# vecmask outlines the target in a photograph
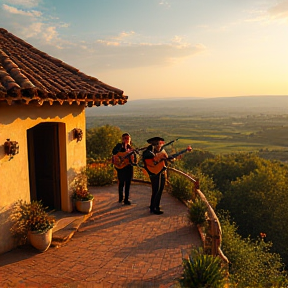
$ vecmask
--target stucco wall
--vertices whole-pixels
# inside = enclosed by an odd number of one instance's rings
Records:
[[[27,105],[12,105],[10,106],[5,103],[0,103],[0,254],[4,252],[8,251],[14,247],[10,231],[11,224],[9,221],[9,216],[12,204],[20,199],[30,201],[29,171],[28,160],[27,137],[27,130],[40,123],[47,122],[60,122],[65,124],[66,130],[66,155],[59,161],[66,161],[67,170],[62,173],[67,173],[67,183],[60,188],[67,191],[61,191],[62,210],[68,211],[72,211],[72,205],[68,190],[69,183],[74,173],[86,165],[85,116],[84,106],[73,105],[65,104],[61,105],[57,103],[51,106],[48,103],[41,106]],[[12,159],[4,153],[4,143],[8,138],[12,141],[17,141],[19,145],[19,154],[15,155]],[[73,137],[73,128],[81,128],[84,134],[82,141],[77,142]]]

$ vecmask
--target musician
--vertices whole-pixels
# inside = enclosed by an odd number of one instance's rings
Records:
[[[123,195],[124,185],[125,187],[125,193],[124,204],[127,205],[131,205],[131,202],[129,200],[129,196],[131,181],[133,177],[133,168],[132,164],[133,159],[133,155],[130,155],[128,161],[125,161],[124,164],[125,166],[121,168],[117,168],[114,164],[114,166],[117,172],[118,183],[119,203],[122,203],[123,199]],[[128,133],[124,133],[122,136],[122,142],[117,144],[113,149],[112,151],[113,157],[117,157],[117,154],[120,152],[128,153],[132,150],[131,141],[131,137]]]
[[[152,192],[150,206],[150,213],[155,213],[153,214],[160,215],[164,213],[160,209],[160,202],[166,179],[166,160],[168,156],[166,152],[162,147],[164,143],[164,139],[160,137],[154,137],[147,140],[150,145],[147,148],[143,153],[143,158],[144,166],[149,175],[150,180],[151,182]]]

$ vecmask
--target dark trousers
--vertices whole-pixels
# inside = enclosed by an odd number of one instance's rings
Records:
[[[162,194],[165,184],[166,177],[165,176],[165,172],[163,172],[156,175],[150,175],[150,179],[152,187],[152,193],[150,206],[150,210],[152,211],[156,210],[160,210],[160,202]]]
[[[118,183],[119,201],[122,201],[123,199],[123,195],[124,185],[125,187],[125,196],[124,201],[128,201],[130,188],[132,177],[133,179],[133,166],[129,165],[128,165],[121,169],[116,169],[117,171]]]

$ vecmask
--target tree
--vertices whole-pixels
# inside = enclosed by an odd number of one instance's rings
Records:
[[[223,209],[230,211],[230,215],[237,224],[239,233],[245,237],[251,235],[254,239],[261,233],[267,234],[267,240],[273,242],[272,250],[280,254],[287,266],[288,264],[288,249],[287,245],[288,239],[288,232],[287,228],[288,218],[288,168],[280,163],[268,161],[248,175],[242,177],[231,183],[231,190],[226,193],[219,206]]]
[[[229,276],[230,281],[239,288],[245,288],[249,287],[253,288],[258,287],[287,287],[288,283],[287,275],[284,271],[284,267],[279,254],[271,252],[272,243],[270,242],[266,243],[263,238],[261,239],[258,237],[254,242],[249,238],[242,238],[237,232],[236,224],[231,222],[230,218],[222,214],[219,216],[222,229],[222,249],[224,253],[230,261]]]
[[[186,170],[190,170],[194,172],[194,169],[198,167],[204,160],[209,159],[214,159],[215,157],[215,155],[208,151],[206,151],[199,149],[193,149],[192,153],[188,153],[184,154],[182,158],[183,168]]]
[[[121,141],[121,137],[122,133],[119,127],[107,125],[101,127],[93,128],[87,130],[86,141],[87,154],[87,158],[102,159],[111,157],[112,150],[117,143]]]
[[[206,159],[200,166],[201,171],[205,174],[212,178],[216,186],[223,194],[230,189],[231,182],[244,175],[249,175],[251,171],[253,171],[267,161],[267,160],[262,159],[253,153],[232,153],[234,154],[223,155],[219,155],[213,159]]]

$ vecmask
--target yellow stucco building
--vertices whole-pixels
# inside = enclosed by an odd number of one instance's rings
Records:
[[[85,107],[125,104],[128,97],[123,95],[123,91],[108,85],[79,71],[75,68],[38,50],[29,44],[10,33],[4,29],[0,28],[0,254],[10,250],[15,246],[10,230],[11,225],[9,218],[11,208],[16,201],[22,199],[26,201],[42,200],[43,204],[53,209],[71,212],[72,208],[71,196],[69,192],[69,185],[78,171],[86,165],[85,116]]]

